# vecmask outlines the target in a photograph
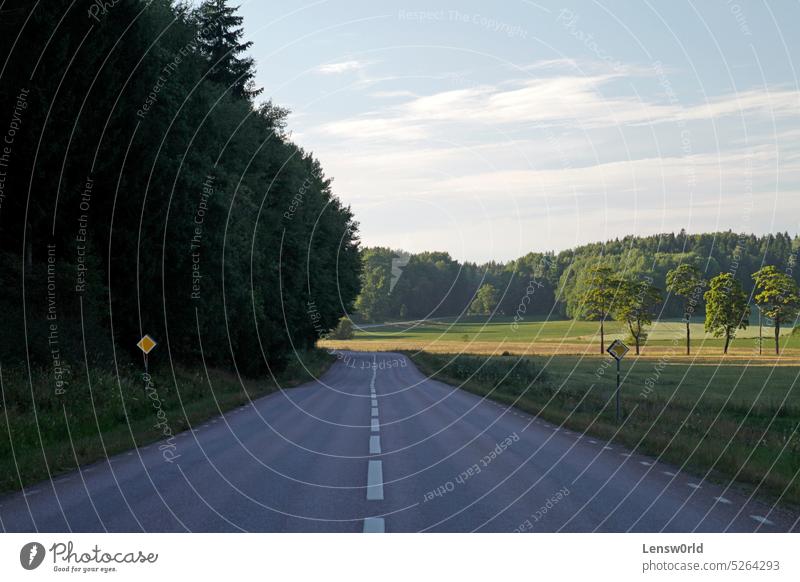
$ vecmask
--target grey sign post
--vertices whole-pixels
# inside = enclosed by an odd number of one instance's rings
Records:
[[[621,384],[620,365],[622,360],[628,352],[629,348],[625,343],[618,339],[617,339],[608,347],[607,352],[616,360],[617,378],[615,395],[616,403],[616,419],[619,424],[621,414],[620,403],[620,388]]]

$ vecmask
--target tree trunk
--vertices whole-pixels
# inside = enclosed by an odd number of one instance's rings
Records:
[[[730,342],[730,332],[726,331],[725,338],[724,350],[724,354],[728,354],[728,350]]]
[[[686,326],[686,354],[689,355],[691,354],[690,344],[691,340],[690,331],[690,323],[687,319]]]
[[[604,343],[604,317],[601,317],[600,324],[600,332],[601,340],[600,349],[600,353],[602,356],[605,352]]]
[[[780,317],[775,317],[775,328],[774,332],[775,338],[775,347],[776,355],[780,355],[780,341],[779,337],[780,333]]]

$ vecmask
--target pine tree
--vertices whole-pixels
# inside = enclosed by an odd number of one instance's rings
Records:
[[[205,0],[196,11],[199,29],[199,42],[201,54],[205,57],[209,65],[208,79],[230,88],[231,92],[238,97],[250,99],[260,94],[263,90],[254,86],[255,71],[253,58],[241,55],[252,46],[252,42],[240,42],[243,34],[242,24],[243,18],[236,14],[240,7],[227,6],[227,0]]]

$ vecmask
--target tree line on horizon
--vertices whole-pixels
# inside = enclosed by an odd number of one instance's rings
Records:
[[[695,234],[678,233],[626,238],[584,245],[557,253],[531,253],[511,262],[460,263],[444,252],[407,253],[382,247],[365,248],[363,252],[362,292],[357,301],[353,319],[372,322],[474,315],[503,315],[521,321],[542,318],[608,319],[613,315],[610,305],[600,318],[595,304],[588,300],[601,279],[614,280],[618,298],[614,311],[629,328],[633,341],[642,340],[654,314],[663,319],[685,319],[689,322],[712,315],[708,330],[727,338],[725,350],[736,330],[722,326],[721,309],[743,294],[748,316],[735,300],[735,311],[745,326],[749,320],[750,297],[766,317],[780,325],[792,324],[792,307],[775,310],[776,293],[773,288],[783,286],[786,297],[791,297],[800,277],[796,267],[800,238],[784,233],[760,236],[730,232]],[[710,287],[697,289],[697,282],[711,282]]]
[[[587,319],[600,321],[600,354],[605,353],[604,322],[613,319],[627,326],[635,346],[635,352],[638,356],[649,327],[658,316],[665,297],[662,290],[654,286],[650,277],[620,275],[608,266],[600,264],[590,268],[584,276],[585,281],[581,298],[582,312]],[[683,321],[686,327],[686,354],[691,355],[691,320],[704,300],[704,328],[715,337],[724,339],[723,353],[727,354],[731,343],[738,330],[748,328],[751,312],[750,298],[732,272],[718,273],[708,282],[695,264],[684,263],[669,271],[666,276],[667,291],[683,302]],[[756,307],[773,327],[775,353],[780,355],[780,331],[783,324],[795,325],[800,309],[800,288],[793,278],[773,265],[767,265],[752,274],[754,301]]]
[[[242,40],[242,19],[226,0],[207,0],[196,5],[168,0],[122,0],[111,3],[59,0],[43,3],[9,0],[0,9],[0,48],[4,65],[0,79],[0,134],[13,137],[3,156],[0,213],[0,299],[5,331],[0,342],[0,363],[4,368],[25,363],[52,372],[55,360],[79,383],[86,353],[88,366],[130,365],[143,359],[135,344],[147,332],[161,344],[149,357],[150,365],[205,363],[255,375],[282,369],[296,349],[309,349],[351,309],[359,291],[361,267],[358,226],[350,209],[333,194],[331,183],[316,157],[292,141],[285,108],[260,98],[248,42]]]

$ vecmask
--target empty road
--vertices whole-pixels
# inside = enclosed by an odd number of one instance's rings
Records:
[[[401,354],[347,353],[319,381],[267,396],[176,436],[175,460],[167,462],[156,443],[77,470],[0,499],[0,528],[5,531],[82,532],[264,531],[269,532],[472,532],[593,532],[706,532],[799,531],[797,516],[704,481],[615,444],[567,430],[436,381],[429,380]]]

